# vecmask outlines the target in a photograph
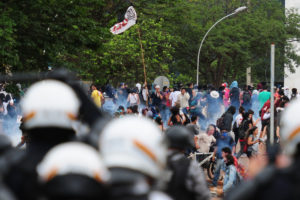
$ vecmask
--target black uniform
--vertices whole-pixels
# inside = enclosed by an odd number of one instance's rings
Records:
[[[185,199],[194,200],[203,200],[210,199],[210,192],[207,186],[204,174],[202,170],[195,161],[189,159],[185,157],[182,153],[178,151],[173,151],[168,157],[168,161],[169,179],[167,183],[167,188],[166,192],[175,200],[187,200]]]
[[[21,151],[15,153],[15,158],[11,163],[8,172],[4,174],[4,182],[12,191],[16,195],[18,199],[27,200],[35,200],[39,195],[39,188],[37,175],[36,168],[41,161],[44,157],[47,152],[53,147],[61,143],[66,142],[71,140],[74,135],[74,131],[59,129],[50,128],[48,129],[37,129],[27,134],[30,140],[26,145],[26,150]]]

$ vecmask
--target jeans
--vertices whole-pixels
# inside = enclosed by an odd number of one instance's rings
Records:
[[[212,181],[213,186],[217,187],[215,186],[217,186],[218,179],[219,181],[220,173],[224,163],[223,160],[224,159],[218,158],[217,158],[216,162],[216,166],[215,168],[213,182]]]
[[[182,112],[185,114],[188,114],[188,111],[186,107],[184,108],[182,108]]]
[[[161,115],[164,126],[165,127],[167,127],[168,120],[170,116],[170,110],[167,106],[163,106],[161,111]]]

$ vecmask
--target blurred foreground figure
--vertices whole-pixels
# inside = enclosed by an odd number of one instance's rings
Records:
[[[93,148],[85,144],[77,142],[71,142],[56,146],[48,152],[42,162],[38,165],[37,170],[39,177],[40,185],[41,183],[42,198],[46,200],[91,200],[108,199],[106,193],[107,193],[107,189],[105,185],[109,179],[109,173],[102,161],[98,152]]]
[[[37,191],[37,181],[36,166],[42,159],[49,149],[58,144],[72,140],[75,135],[75,133],[72,127],[74,122],[76,119],[79,111],[80,103],[74,91],[67,85],[59,81],[51,80],[46,80],[35,83],[31,86],[21,102],[21,106],[23,114],[23,129],[26,133],[26,149],[23,153],[23,155],[16,159],[10,168],[10,171],[5,176],[5,181],[7,184],[18,197],[20,199],[28,199],[32,200],[36,199]]]
[[[187,158],[184,154],[185,150],[191,149],[194,145],[194,135],[188,128],[181,126],[174,126],[166,130],[166,135],[170,144],[169,143],[168,162],[168,171],[169,177],[167,188],[167,193],[175,200],[206,200],[210,199],[210,191],[207,186],[204,174],[202,170],[195,161]]]
[[[250,199],[263,200],[267,199],[278,200],[283,200],[287,199],[292,200],[300,199],[300,139],[300,100],[291,103],[284,112],[282,118],[282,127],[281,136],[283,144],[283,153],[287,155],[292,160],[291,164],[287,167],[283,168],[277,168],[274,164],[270,164],[252,180],[245,183],[231,192],[227,199],[234,200],[245,200]],[[277,163],[278,163],[278,158],[276,159]]]
[[[16,199],[12,193],[3,181],[3,179],[2,174],[6,173],[6,172],[8,169],[8,164],[6,163],[10,162],[11,156],[12,155],[11,153],[13,148],[10,140],[6,135],[0,134],[0,199],[7,200],[16,200]]]
[[[104,162],[111,172],[111,192],[110,190],[111,199],[116,200],[158,200],[171,199],[162,192],[158,192],[155,187],[158,180],[164,175],[163,171],[166,165],[167,147],[163,136],[161,132],[155,124],[147,119],[143,118],[139,118],[131,116],[118,119],[112,122],[105,127],[100,138],[100,151],[103,158]]]

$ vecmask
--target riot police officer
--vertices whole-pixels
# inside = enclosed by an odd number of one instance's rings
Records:
[[[169,142],[168,162],[168,169],[169,179],[167,185],[167,193],[176,200],[183,200],[187,199],[192,200],[203,200],[210,199],[210,191],[207,186],[204,173],[201,168],[197,165],[196,161],[188,159],[184,154],[187,149],[192,147],[194,143],[194,134],[187,128],[183,126],[175,126],[170,128],[166,130],[166,135]]]
[[[90,146],[79,142],[70,142],[62,144],[56,146],[49,151],[38,166],[37,171],[39,179],[39,183],[41,190],[41,198],[48,200],[90,200],[107,199],[107,185],[110,175],[103,163],[98,151]]]
[[[4,179],[7,184],[19,199],[28,199],[32,200],[36,198],[38,192],[37,187],[37,181],[36,166],[42,159],[49,149],[58,144],[72,140],[75,135],[75,131],[73,129],[73,124],[76,120],[79,112],[80,102],[72,88],[62,82],[54,80],[45,80],[33,84],[28,90],[21,102],[21,107],[23,115],[23,128],[26,133],[26,148],[21,157],[12,164],[9,172],[5,175]]]
[[[104,162],[111,172],[111,190],[110,188],[111,199],[116,200],[159,200],[169,199],[171,198],[159,191],[155,187],[164,174],[164,170],[166,165],[167,147],[165,140],[161,132],[153,122],[145,118],[140,118],[133,116],[118,119],[112,122],[105,127],[100,138],[99,147]]]

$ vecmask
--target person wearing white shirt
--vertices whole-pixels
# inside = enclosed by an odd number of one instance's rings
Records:
[[[199,152],[204,153],[209,153],[211,147],[213,143],[217,142],[216,141],[215,137],[213,135],[214,129],[215,131],[214,127],[210,126],[209,127],[206,133],[200,133],[200,134],[196,136],[196,147]]]
[[[178,96],[177,99],[178,97],[177,101],[178,101],[180,106],[180,110],[184,113],[187,114],[187,107],[189,107],[189,103],[190,95],[187,93],[185,88],[183,88],[182,87],[181,92]]]
[[[175,88],[173,92],[170,93],[169,100],[171,101],[171,105],[173,108],[176,104],[179,93],[180,95],[180,91],[178,91],[178,89]]]

